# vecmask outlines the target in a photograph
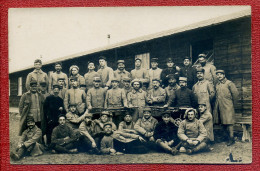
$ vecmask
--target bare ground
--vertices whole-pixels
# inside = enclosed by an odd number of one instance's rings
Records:
[[[19,161],[12,161],[11,159],[11,164],[122,164],[126,163],[130,164],[139,163],[168,163],[166,164],[179,163],[183,164],[186,163],[215,163],[238,164],[242,164],[238,163],[225,162],[231,150],[235,159],[241,157],[244,164],[251,163],[252,161],[252,143],[244,143],[240,141],[241,137],[241,134],[235,134],[238,136],[236,142],[233,146],[229,147],[228,148],[224,142],[214,144],[212,147],[214,149],[210,152],[206,152],[189,156],[189,155],[182,153],[178,154],[180,155],[173,156],[169,154],[162,153],[152,152],[145,154],[126,154],[114,156],[106,155],[90,155],[85,153],[71,154],[52,154],[48,151],[43,155],[36,157],[25,157]],[[10,127],[10,151],[14,151],[15,148],[19,139],[18,132],[19,116],[15,113],[10,113],[10,121],[9,119]]]

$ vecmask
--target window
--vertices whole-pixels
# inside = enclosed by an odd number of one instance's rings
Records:
[[[145,54],[140,54],[135,56],[135,60],[136,58],[140,58],[142,60],[142,64],[141,67],[146,69],[150,69],[150,53],[143,53]]]
[[[190,53],[191,51],[192,62],[196,63],[198,59],[198,55],[202,53],[206,54],[208,59],[210,57],[211,57],[213,53],[213,39],[205,39],[207,40],[203,40],[192,43],[190,49],[191,47]]]
[[[18,80],[18,96],[21,96],[22,94],[22,77],[19,77]]]

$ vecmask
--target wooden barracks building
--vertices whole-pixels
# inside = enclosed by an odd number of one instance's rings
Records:
[[[143,67],[150,69],[150,59],[155,57],[159,58],[159,68],[166,68],[166,58],[171,57],[174,59],[176,65],[181,66],[183,62],[183,57],[190,56],[196,66],[198,54],[203,52],[207,54],[208,58],[208,62],[213,62],[217,69],[224,69],[226,72],[226,77],[234,82],[240,93],[240,97],[239,104],[236,106],[237,120],[251,118],[252,110],[251,111],[252,101],[251,62],[251,11],[247,10],[240,12],[192,24],[187,26],[166,31],[130,40],[116,44],[107,46],[106,47],[69,56],[43,63],[42,70],[47,73],[54,71],[54,66],[55,62],[62,62],[63,66],[63,72],[69,74],[69,67],[74,64],[79,66],[80,69],[79,74],[84,75],[87,71],[87,65],[90,60],[94,62],[97,67],[98,63],[98,57],[102,55],[107,57],[109,66],[115,70],[117,66],[116,60],[124,59],[126,63],[126,70],[131,71],[134,67],[134,63],[135,57],[139,57],[143,59]],[[10,86],[9,101],[10,107],[17,107],[22,94],[26,92],[25,83],[26,77],[33,69],[33,60],[32,66],[15,72],[9,73],[9,82]]]

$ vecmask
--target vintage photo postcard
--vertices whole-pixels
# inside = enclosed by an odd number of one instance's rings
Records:
[[[252,162],[252,105],[251,30],[251,6],[166,6],[164,7],[94,7],[48,8],[9,8],[8,13],[9,74],[9,104],[10,160],[11,164],[142,164],[146,163],[179,164],[248,164]]]

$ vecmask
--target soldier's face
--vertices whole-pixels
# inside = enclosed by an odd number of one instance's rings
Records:
[[[89,63],[88,66],[89,71],[90,70],[94,70],[95,68],[94,63]]]
[[[204,57],[200,57],[199,60],[200,65],[201,64],[205,64],[206,63],[206,59]]]
[[[72,68],[71,72],[73,76],[74,75],[77,75],[78,73],[78,69],[76,68]]]
[[[125,87],[129,87],[130,86],[130,82],[126,81],[124,81],[124,85]]]
[[[37,62],[33,64],[35,65],[34,66],[36,70],[37,70],[41,69],[42,65],[41,63]]]
[[[145,119],[149,119],[151,116],[151,115],[150,111],[144,111],[143,115]]]
[[[59,80],[58,83],[59,86],[62,87],[64,86],[64,80]]]
[[[169,83],[172,87],[173,86],[176,84],[176,79],[169,79]]]
[[[190,60],[188,59],[184,59],[184,64],[185,66],[189,66],[190,64]]]
[[[222,73],[217,73],[217,75],[216,75],[219,81],[222,81],[225,77],[226,76]]]
[[[73,80],[72,83],[73,87],[78,87],[78,81]]]
[[[44,92],[47,90],[47,86],[40,86],[42,92],[43,90]]]
[[[140,87],[140,83],[138,82],[134,82],[133,84],[133,88],[136,90],[138,90]]]
[[[164,114],[162,118],[165,123],[169,123],[170,119],[170,116],[167,114],[165,114],[165,116]]]
[[[207,109],[205,105],[199,105],[198,109],[200,113],[204,113],[206,110]]]
[[[167,67],[172,68],[174,64],[173,62],[167,62]]]
[[[187,85],[186,81],[179,81],[180,88],[181,87],[186,87]]]
[[[102,66],[102,67],[106,65],[106,61],[104,59],[100,59],[99,62],[100,66]]]
[[[59,72],[59,70],[60,72],[62,68],[60,64],[56,64],[58,65],[55,65],[55,70]]]
[[[112,88],[117,88],[118,86],[118,82],[116,81],[112,81],[111,85],[112,83]]]
[[[141,61],[140,60],[136,60],[135,63],[136,68],[137,67],[141,67]]]
[[[111,134],[112,133],[112,129],[111,125],[105,125],[104,130],[106,134]]]
[[[130,123],[132,120],[132,116],[131,115],[127,115],[124,117],[124,121],[128,123]]]
[[[96,82],[95,80],[94,85],[94,87],[98,88],[99,86],[100,88],[100,82]]]
[[[37,86],[36,85],[32,85],[30,88],[30,90],[32,93],[36,93],[37,91]]]
[[[35,122],[31,121],[29,121],[28,123],[27,121],[27,126],[29,129],[33,129],[35,125]]]
[[[65,117],[60,117],[58,121],[60,125],[65,125],[65,120],[66,122]]]
[[[188,119],[189,121],[193,121],[195,117],[195,115],[194,111],[189,111],[187,115],[188,115]]]
[[[108,121],[108,116],[106,115],[102,115],[100,118],[102,123],[104,123]]]
[[[160,85],[161,84],[157,81],[154,81],[152,82],[154,89],[158,89]]]
[[[119,63],[118,65],[118,69],[121,70],[123,70],[125,68],[125,64],[123,63]]]
[[[152,68],[156,69],[158,67],[158,63],[156,62],[152,62],[151,65]]]
[[[77,112],[76,111],[76,106],[70,106],[69,110],[73,113]]]
[[[202,72],[197,72],[197,77],[199,80],[203,80],[204,78],[204,73]]]
[[[58,95],[60,90],[58,89],[60,88],[55,88],[54,87],[53,92],[56,97]]]

